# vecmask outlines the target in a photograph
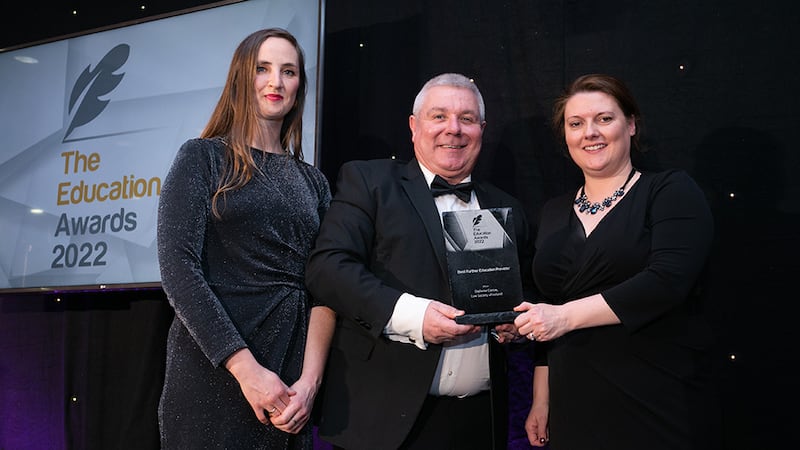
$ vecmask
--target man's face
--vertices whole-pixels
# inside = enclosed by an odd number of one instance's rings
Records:
[[[441,176],[451,183],[458,183],[472,172],[480,151],[485,122],[480,121],[478,100],[470,89],[447,86],[436,86],[428,90],[418,114],[410,116],[409,121],[415,155],[418,161],[432,172]]]

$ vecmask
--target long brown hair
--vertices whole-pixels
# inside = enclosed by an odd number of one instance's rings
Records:
[[[283,120],[280,132],[281,146],[289,152],[296,160],[303,160],[302,143],[302,122],[307,86],[303,51],[295,37],[283,28],[269,28],[254,32],[246,37],[237,47],[232,58],[226,82],[215,108],[200,137],[204,138],[221,137],[226,144],[226,158],[219,184],[212,198],[212,211],[215,216],[220,216],[217,206],[218,199],[227,192],[241,188],[250,180],[257,169],[250,150],[250,144],[260,131],[256,119],[258,110],[253,93],[258,53],[262,43],[267,39],[273,37],[286,39],[295,47],[298,57],[299,86],[294,105]]]

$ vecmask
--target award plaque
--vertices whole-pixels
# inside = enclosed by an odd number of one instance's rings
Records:
[[[467,324],[492,324],[512,322],[518,314],[512,309],[521,302],[523,297],[517,248],[515,238],[511,207],[488,209],[444,212],[442,216],[447,252],[447,262],[454,306],[465,311],[465,314],[456,318],[456,323]]]

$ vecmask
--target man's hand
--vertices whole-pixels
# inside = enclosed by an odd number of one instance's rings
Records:
[[[473,333],[478,333],[482,330],[479,326],[466,324],[462,325],[455,322],[455,317],[462,315],[466,312],[437,301],[431,301],[426,309],[423,321],[423,336],[425,341],[429,343],[439,344],[451,341],[460,336]]]

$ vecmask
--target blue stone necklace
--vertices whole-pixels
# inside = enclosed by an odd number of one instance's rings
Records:
[[[605,208],[610,207],[612,203],[625,194],[625,190],[628,184],[635,174],[637,170],[633,167],[625,182],[621,187],[614,191],[610,197],[607,197],[601,202],[590,203],[585,193],[585,185],[581,187],[580,195],[574,202],[578,207],[579,212],[589,214],[595,214],[599,211],[605,210]]]

